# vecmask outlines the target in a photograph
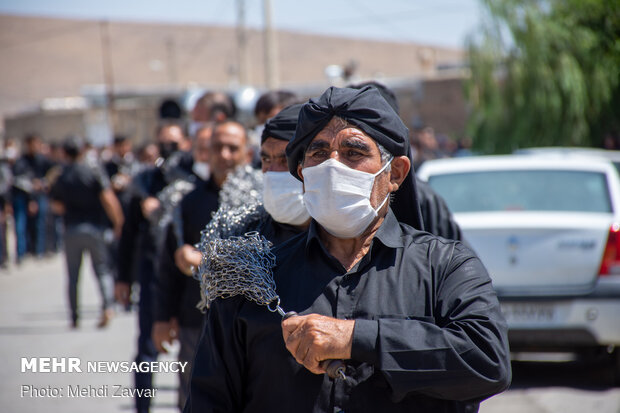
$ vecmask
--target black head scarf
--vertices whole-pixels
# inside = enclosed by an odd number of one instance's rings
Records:
[[[266,122],[261,137],[261,144],[264,143],[267,138],[272,137],[281,140],[289,141],[293,138],[296,128],[299,114],[302,104],[294,104],[283,109],[277,114]]]
[[[377,89],[371,86],[359,89],[329,87],[319,98],[313,98],[301,107],[295,135],[286,148],[286,153],[290,173],[298,179],[297,167],[303,159],[306,150],[310,143],[315,137],[329,122],[335,116],[341,118],[360,129],[380,144],[394,156],[407,156],[411,159],[408,130],[398,115],[381,95]],[[424,230],[421,217],[419,204],[417,198],[414,173],[412,166],[409,173],[394,196],[391,207],[399,221],[418,229]]]

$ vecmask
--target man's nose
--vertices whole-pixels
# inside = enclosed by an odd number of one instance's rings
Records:
[[[226,147],[223,147],[221,151],[221,155],[223,159],[227,160],[231,159],[232,155],[232,153],[230,149]]]

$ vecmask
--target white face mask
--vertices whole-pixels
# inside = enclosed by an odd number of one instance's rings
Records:
[[[205,181],[209,179],[210,175],[210,171],[209,164],[205,162],[200,162],[194,161],[192,167],[192,171],[201,179]]]
[[[263,200],[266,211],[278,222],[293,225],[300,225],[306,222],[310,217],[303,203],[302,187],[302,183],[295,178],[288,172],[277,172],[269,171],[263,174]]]
[[[376,176],[383,172],[392,161],[387,162],[377,173],[373,174],[353,169],[332,158],[316,166],[303,168],[304,186],[305,190],[303,198],[309,214],[329,233],[340,238],[354,238],[363,233],[377,216],[377,212],[389,198],[389,193],[378,208],[373,208],[370,202],[370,198]]]

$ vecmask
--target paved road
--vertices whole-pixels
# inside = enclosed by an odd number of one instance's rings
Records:
[[[135,356],[135,344],[137,336],[137,313],[119,313],[108,328],[101,330],[96,328],[99,315],[100,300],[94,275],[87,259],[83,264],[79,289],[82,320],[79,330],[70,330],[65,293],[66,283],[65,268],[60,256],[39,260],[25,260],[21,266],[0,271],[0,394],[0,411],[7,413],[20,412],[105,413],[133,411],[133,400],[129,397],[111,398],[114,386],[131,387],[132,373],[87,373],[83,366],[89,361],[132,361]],[[78,357],[82,362],[83,373],[45,373],[21,372],[21,357]],[[162,373],[155,376],[156,396],[153,400],[153,413],[176,413],[176,396],[178,381],[176,373]],[[108,395],[103,397],[68,398],[68,386],[108,388]],[[22,386],[32,385],[40,393],[49,388],[63,390],[63,397],[36,397],[34,392],[27,392],[22,398]],[[174,360],[173,356],[168,356],[162,360]]]
[[[132,412],[132,398],[114,398],[109,395],[102,397],[68,398],[66,394],[67,386],[90,385],[96,388],[108,386],[111,393],[114,385],[131,387],[132,375],[120,373],[99,374],[89,373],[21,373],[21,357],[79,357],[83,363],[90,361],[133,361],[137,329],[136,313],[120,313],[106,330],[95,328],[99,314],[99,297],[89,261],[85,261],[82,271],[80,294],[83,321],[79,330],[69,330],[65,297],[65,272],[61,256],[40,260],[27,260],[20,266],[0,271],[0,366],[0,411],[8,413],[20,412],[99,413]],[[571,413],[575,412],[620,413],[620,388],[612,388],[609,370],[606,365],[586,365],[575,363],[515,363],[513,385],[510,390],[483,403],[480,412],[485,413]],[[156,396],[153,400],[153,413],[175,413],[177,378],[174,373],[162,373],[155,376]],[[65,397],[57,398],[21,396],[23,385],[30,385],[40,389],[49,387],[65,389]],[[163,360],[174,360],[172,355]]]

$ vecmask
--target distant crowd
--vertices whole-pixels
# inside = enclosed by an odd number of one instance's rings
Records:
[[[15,264],[19,265],[27,257],[40,258],[61,252],[63,244],[63,226],[62,217],[50,208],[49,192],[52,184],[59,175],[67,159],[61,141],[49,142],[43,131],[26,135],[20,139],[12,137],[5,138],[0,156],[0,269],[7,269],[9,262],[9,257],[13,256]],[[118,135],[111,138],[111,144],[98,148],[85,141],[85,156],[91,163],[100,165],[105,171],[122,204],[127,205],[132,179],[135,175],[146,168],[154,166],[158,160],[163,159],[156,141],[148,142],[138,146],[125,136]],[[236,112],[233,101],[224,94],[208,92],[200,99],[186,119],[182,119],[181,111],[171,99],[163,102],[159,112],[161,122],[175,123],[182,127],[189,147],[199,128],[218,119],[224,119]],[[415,170],[426,160],[448,157],[468,156],[472,154],[471,139],[466,137],[457,141],[444,135],[437,135],[432,127],[423,125],[412,130],[410,137]],[[290,102],[299,100],[294,93],[287,91],[266,92],[257,102],[255,110],[255,127],[249,130],[253,150],[253,166],[260,167],[257,140],[265,122]],[[10,216],[14,219],[15,252],[9,252],[7,238],[7,221]]]

